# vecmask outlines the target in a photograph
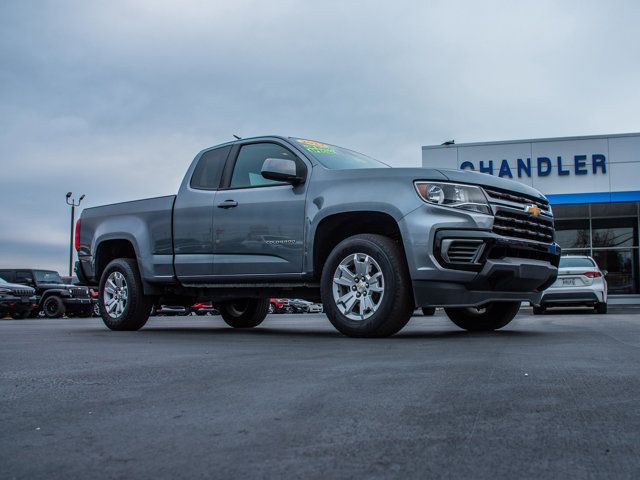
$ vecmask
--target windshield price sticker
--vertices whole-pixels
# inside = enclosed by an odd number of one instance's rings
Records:
[[[308,140],[298,139],[297,142],[301,143],[306,150],[312,153],[321,154],[334,154],[337,152],[328,145],[316,141]]]

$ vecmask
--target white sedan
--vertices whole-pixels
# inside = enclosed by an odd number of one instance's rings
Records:
[[[593,258],[586,256],[564,256],[560,258],[558,277],[556,282],[544,291],[540,304],[533,306],[533,314],[542,314],[548,307],[565,306],[589,306],[594,308],[597,313],[607,313],[607,284],[605,278],[606,272],[600,270]]]

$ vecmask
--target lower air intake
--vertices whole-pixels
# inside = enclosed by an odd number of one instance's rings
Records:
[[[482,252],[484,244],[483,240],[444,240],[442,248],[442,255],[445,261],[449,263],[464,264],[471,264],[476,263]]]

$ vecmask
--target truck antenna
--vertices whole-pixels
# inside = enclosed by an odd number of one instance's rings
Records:
[[[241,138],[240,136],[233,134],[233,138],[234,137],[238,140],[242,139]]]

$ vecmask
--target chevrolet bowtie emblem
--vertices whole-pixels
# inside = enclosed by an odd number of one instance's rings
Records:
[[[541,211],[541,210],[537,205],[533,204],[531,205],[529,205],[524,208],[525,212],[526,212],[536,217],[540,215]]]

